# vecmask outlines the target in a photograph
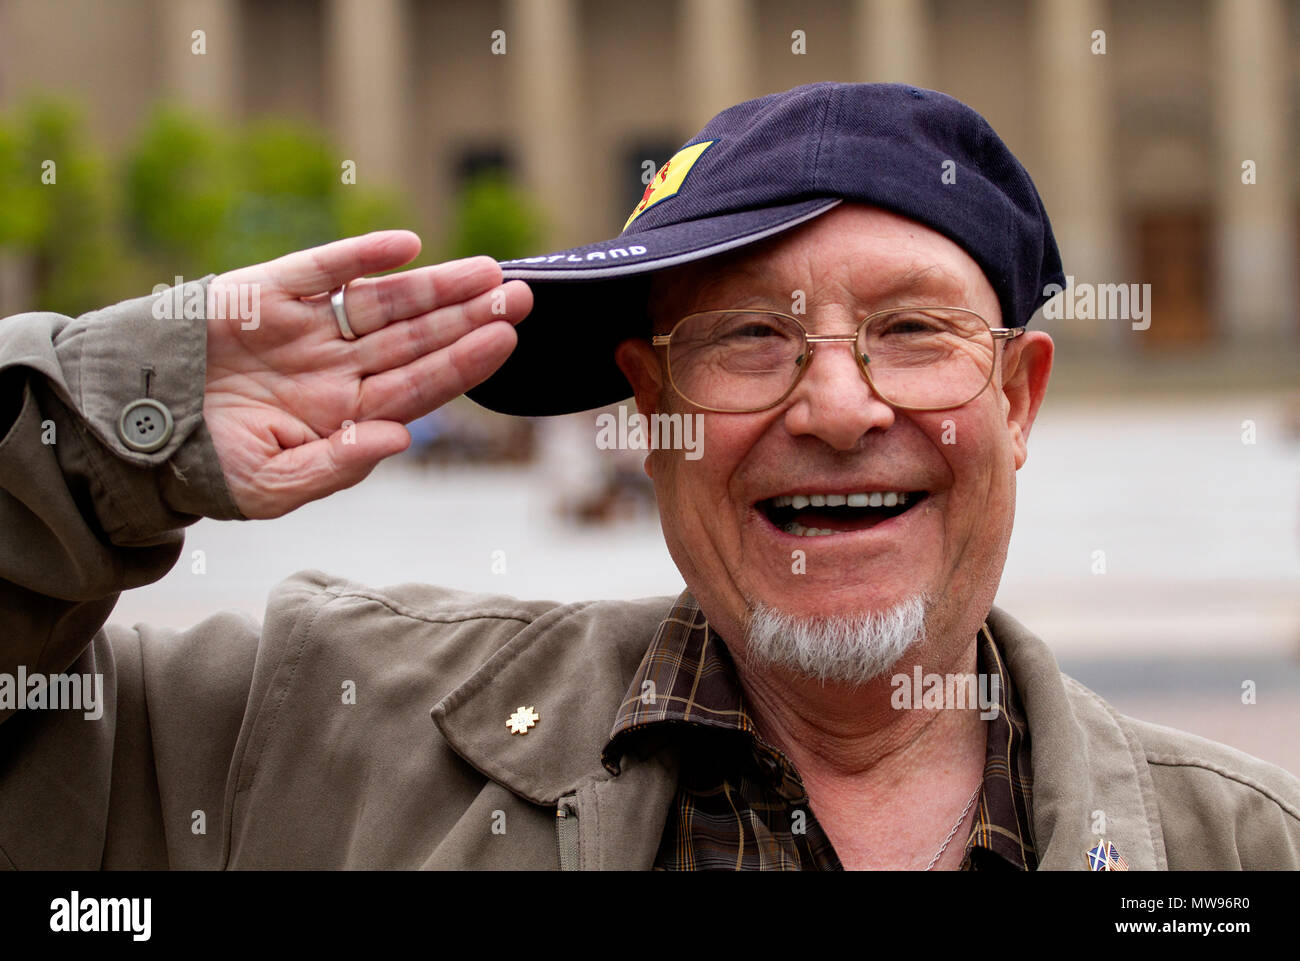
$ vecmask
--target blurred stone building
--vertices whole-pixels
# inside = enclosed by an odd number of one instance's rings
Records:
[[[272,113],[322,124],[334,133],[343,158],[356,160],[358,181],[398,184],[415,199],[436,243],[460,181],[485,167],[502,167],[518,178],[547,217],[549,249],[615,234],[641,193],[643,172],[662,163],[718,109],[740,100],[816,80],[896,80],[942,89],[983,112],[1036,178],[1057,231],[1068,272],[1082,283],[1152,283],[1154,323],[1139,336],[1125,323],[1065,320],[1052,330],[1070,341],[1156,353],[1179,346],[1300,341],[1296,314],[1300,175],[1292,161],[1300,101],[1300,0],[667,0],[654,4],[600,0],[0,0],[0,109],[35,91],[68,93],[88,104],[96,136],[109,148],[124,140],[159,99],[173,99],[235,119]]]

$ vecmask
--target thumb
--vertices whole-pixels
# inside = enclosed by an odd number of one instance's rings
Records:
[[[381,460],[404,450],[410,445],[410,434],[402,424],[390,421],[373,420],[353,424],[347,421],[330,436],[284,450],[266,463],[265,472],[281,479],[284,483],[267,485],[268,493],[266,503],[252,506],[257,515],[245,512],[245,516],[267,518],[280,516],[302,505],[355,485],[365,478]]]

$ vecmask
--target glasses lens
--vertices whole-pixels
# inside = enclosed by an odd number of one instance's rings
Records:
[[[675,387],[682,396],[696,405],[716,410],[740,412],[761,409],[777,402],[789,389],[797,377],[805,349],[802,331],[792,320],[781,315],[757,311],[731,310],[702,312],[688,316],[674,329],[668,348],[668,367]]]
[[[892,310],[870,316],[859,334],[858,349],[864,357],[875,389],[884,400],[900,407],[937,409],[959,406],[975,398],[990,382],[995,358],[995,342],[989,326],[979,315],[960,309],[927,307]]]

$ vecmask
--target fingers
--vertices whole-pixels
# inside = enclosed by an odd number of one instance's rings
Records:
[[[486,379],[500,367],[517,344],[517,335],[510,323],[494,322],[473,330],[443,349],[427,354],[404,366],[362,379],[357,409],[361,420],[382,419],[406,423],[444,404]]]
[[[241,502],[241,511],[251,519],[267,519],[281,516],[307,503],[353,486],[365,478],[381,460],[407,449],[411,436],[402,424],[383,421],[366,421],[338,429],[330,436],[286,449],[269,460],[257,474],[257,495],[247,503]]]
[[[363,373],[368,375],[401,367],[457,341],[472,331],[495,321],[504,321],[513,325],[525,318],[533,306],[533,294],[523,281],[511,281],[503,285],[494,287],[471,299],[403,320],[394,322],[356,341],[354,347],[356,359]]]
[[[359,336],[375,332],[391,323],[420,315],[439,308],[464,302],[501,284],[502,270],[491,257],[479,256],[404,272],[384,277],[359,279],[349,283],[344,295],[344,304],[351,328]]]
[[[330,291],[345,283],[370,273],[393,269],[409,262],[420,252],[420,240],[416,234],[401,229],[375,232],[288,254],[264,265],[266,271],[274,284],[293,296],[302,297]]]

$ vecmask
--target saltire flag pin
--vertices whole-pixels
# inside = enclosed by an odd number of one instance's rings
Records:
[[[1114,844],[1099,838],[1098,845],[1088,850],[1086,855],[1089,867],[1093,872],[1108,871],[1129,871],[1129,864],[1119,853]]]

